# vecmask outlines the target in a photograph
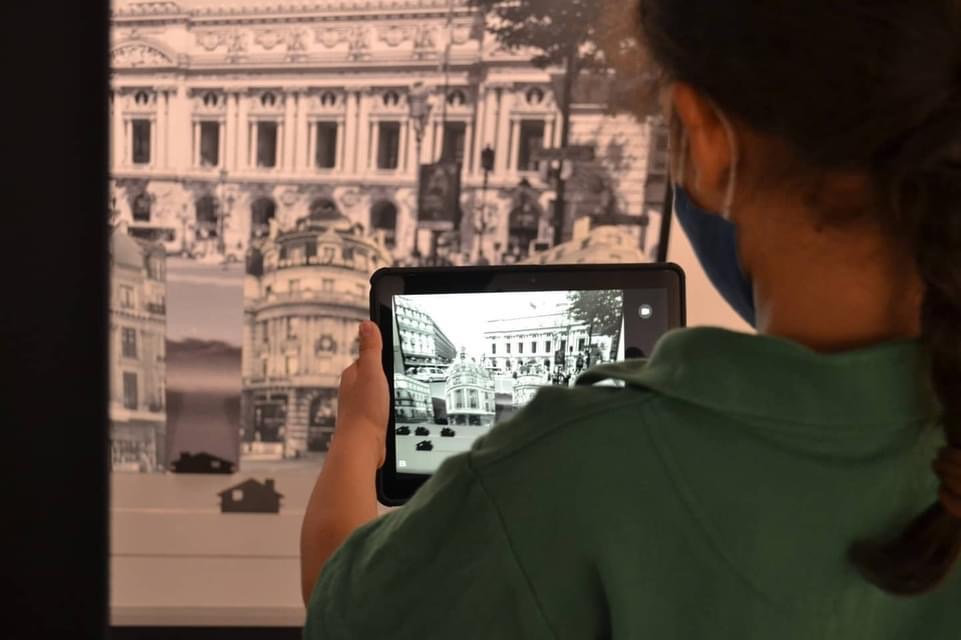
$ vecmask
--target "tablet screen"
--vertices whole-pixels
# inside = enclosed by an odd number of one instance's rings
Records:
[[[476,439],[488,432],[495,425],[509,420],[545,386],[572,386],[579,374],[596,365],[649,355],[657,339],[669,329],[668,291],[659,289],[486,292],[392,296],[395,429],[394,434],[397,473],[433,474],[446,457],[469,450]]]

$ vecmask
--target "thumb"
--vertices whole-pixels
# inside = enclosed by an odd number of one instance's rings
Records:
[[[366,367],[373,366],[379,368],[381,364],[381,357],[383,346],[382,337],[378,325],[371,321],[363,321],[359,328],[359,354],[358,361],[362,367]]]

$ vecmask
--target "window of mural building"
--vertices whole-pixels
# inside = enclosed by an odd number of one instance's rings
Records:
[[[220,162],[219,154],[220,148],[220,126],[219,122],[206,121],[200,123],[200,164],[204,167],[214,167],[219,166]]]
[[[251,206],[251,238],[262,238],[269,235],[270,225],[270,221],[275,218],[276,212],[276,204],[271,198],[261,197],[254,201]]]
[[[551,346],[552,346],[550,341],[546,341],[544,349],[545,353],[550,353],[551,351]]]
[[[151,160],[151,124],[150,120],[144,119],[136,119],[131,121],[132,141],[132,161],[136,164],[149,164]]]
[[[523,354],[524,352],[524,345],[521,341],[519,344],[518,342],[518,354]]]
[[[297,354],[288,354],[286,358],[286,363],[285,372],[287,376],[296,375],[300,374],[299,367],[299,359]]]
[[[373,206],[371,210],[371,228],[375,234],[381,234],[385,244],[389,249],[393,249],[396,245],[396,230],[398,213],[397,208],[393,203],[386,201],[381,201]]]
[[[135,305],[134,291],[132,287],[121,285],[119,289],[120,307],[126,309],[133,309]]]
[[[195,205],[196,213],[196,237],[201,240],[205,239],[216,238],[218,234],[217,213],[217,202],[213,196],[209,195],[201,197],[197,200]]]
[[[133,359],[137,358],[137,334],[135,329],[129,328],[122,328],[122,353],[123,357]]]
[[[377,165],[379,169],[393,170],[398,168],[399,164],[400,138],[400,124],[397,122],[383,122],[379,124],[379,131]]]
[[[124,408],[135,411],[138,407],[138,379],[136,373],[124,372],[122,377],[123,383],[123,400]]]
[[[449,122],[444,124],[443,139],[443,145],[442,160],[451,161],[462,163],[464,158],[465,151],[466,131],[466,123],[462,122]]]
[[[315,163],[317,168],[324,169],[332,169],[336,167],[336,155],[337,147],[338,127],[336,123],[320,122],[316,126],[316,142]]]
[[[520,132],[517,167],[519,171],[538,171],[539,163],[534,160],[534,153],[544,147],[545,125],[544,121],[522,121],[520,127]]]
[[[149,222],[151,215],[151,208],[152,202],[149,194],[145,192],[140,192],[133,201],[132,208],[132,213],[134,221],[139,222]]]
[[[531,342],[531,353],[536,353],[537,349],[537,343],[535,342]]]
[[[287,318],[287,339],[295,339],[298,337],[300,326],[300,319],[295,317]]]
[[[262,168],[274,168],[277,164],[277,160],[278,126],[276,122],[265,121],[257,122],[256,129],[256,166]]]

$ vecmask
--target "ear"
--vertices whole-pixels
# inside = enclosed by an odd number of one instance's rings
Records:
[[[688,191],[697,203],[706,210],[718,211],[722,208],[728,172],[733,161],[732,150],[725,125],[709,100],[687,84],[676,81],[671,88],[671,101],[688,136],[689,145],[688,172],[689,178],[684,181]]]

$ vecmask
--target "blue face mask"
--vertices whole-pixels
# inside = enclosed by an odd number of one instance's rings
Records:
[[[755,327],[755,310],[753,300],[753,286],[740,267],[737,251],[736,226],[719,215],[703,210],[694,203],[683,187],[676,185],[674,189],[674,207],[678,221],[688,237],[699,261],[710,281],[736,313],[750,325]]]

